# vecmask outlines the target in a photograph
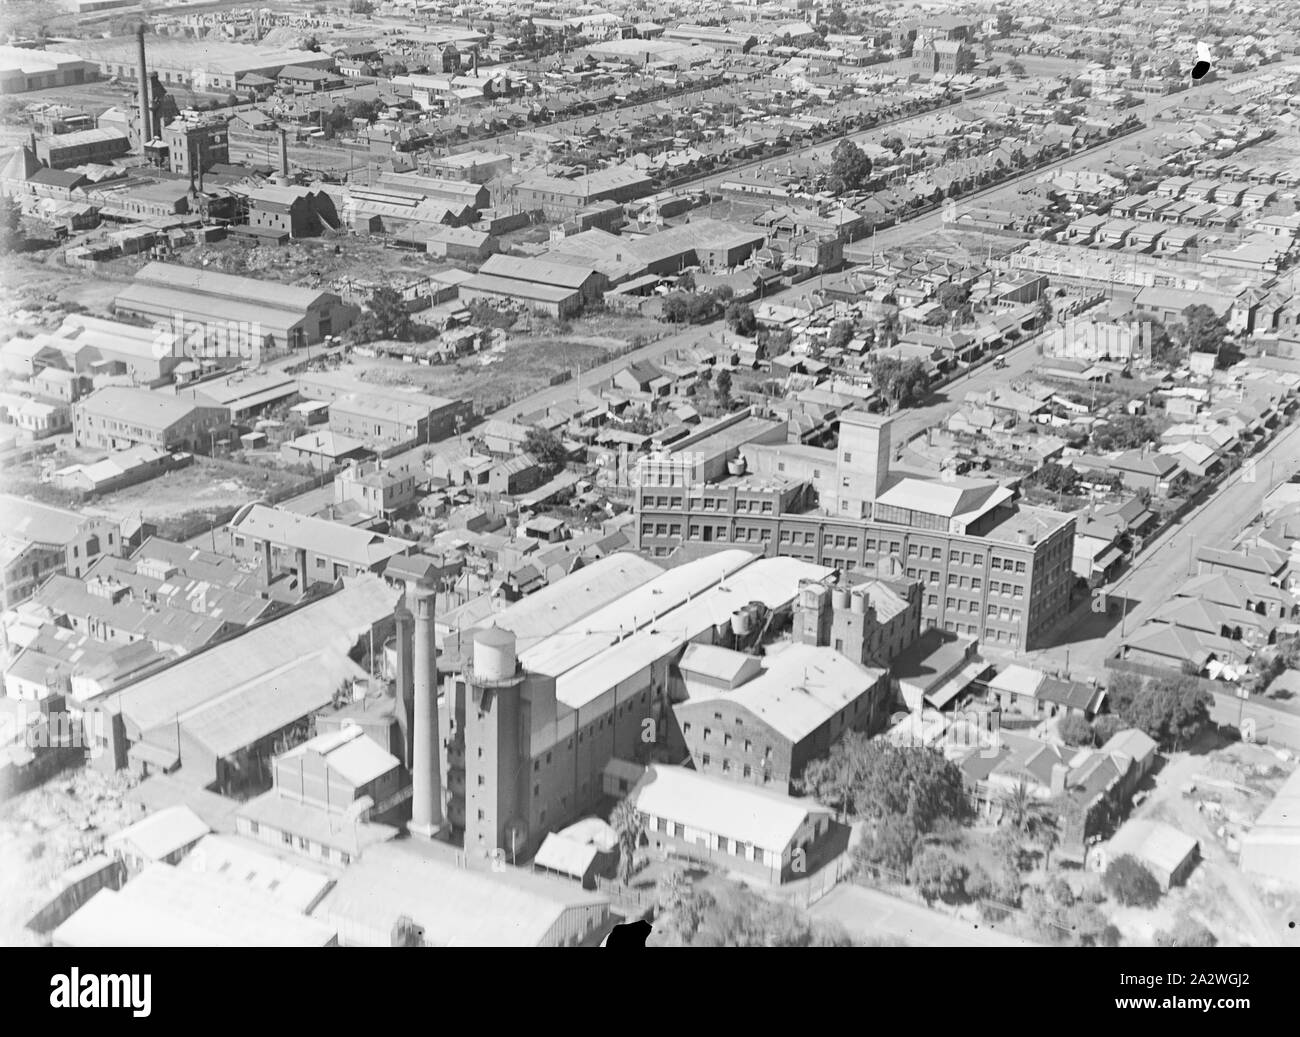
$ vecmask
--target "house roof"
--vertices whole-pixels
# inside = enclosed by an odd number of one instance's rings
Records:
[[[106,841],[110,848],[133,847],[147,860],[159,861],[197,841],[210,832],[210,827],[187,806],[177,805],[156,812],[110,836]]]

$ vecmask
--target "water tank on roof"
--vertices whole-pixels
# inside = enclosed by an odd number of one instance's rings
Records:
[[[733,476],[740,476],[745,474],[747,470],[747,460],[742,456],[737,454],[737,457],[730,459],[727,463],[728,473]]]
[[[854,614],[865,615],[867,610],[868,600],[866,595],[859,593],[851,596],[850,608]]]
[[[733,634],[739,637],[744,637],[749,635],[752,629],[752,614],[748,608],[741,608],[732,613],[731,624]]]
[[[846,609],[850,607],[850,593],[847,587],[836,587],[832,593],[832,597],[834,608],[838,610]]]
[[[487,681],[509,679],[515,675],[516,667],[516,639],[513,633],[494,626],[477,633],[474,638],[473,671],[475,678]]]

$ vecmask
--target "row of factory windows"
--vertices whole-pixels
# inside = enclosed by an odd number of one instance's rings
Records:
[[[741,841],[721,836],[716,836],[716,842],[709,847],[746,859],[752,859],[755,863],[762,864],[768,863],[763,849]],[[686,840],[686,828],[682,823],[672,822],[662,817],[647,816],[647,827],[652,831],[681,840]],[[775,862],[775,854],[772,854],[773,862]]]
[[[1025,592],[1025,585],[1018,583],[1013,584],[990,579],[987,584],[989,593],[1022,599]],[[981,591],[985,585],[981,577],[970,577],[949,573],[947,579],[947,587],[964,590]],[[920,570],[909,567],[906,571],[906,578],[937,586],[941,581],[941,573],[936,570]]]

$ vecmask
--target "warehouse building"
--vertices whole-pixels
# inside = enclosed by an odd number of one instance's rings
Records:
[[[809,860],[818,853],[831,831],[831,811],[808,798],[798,799],[680,767],[657,765],[650,767],[630,796],[643,819],[649,844],[657,850],[703,861],[773,885],[806,876]]]
[[[333,56],[323,53],[217,40],[146,36],[147,67],[151,75],[156,74],[165,87],[174,84],[201,93],[230,93],[235,91],[239,80],[250,74],[272,78],[288,65],[320,69],[333,67]],[[75,41],[78,54],[96,66],[103,78],[115,77],[130,84],[137,79],[138,44],[135,36]]]
[[[154,319],[171,326],[181,314],[186,326],[197,326],[234,340],[230,348],[256,364],[265,349],[286,350],[302,348],[344,331],[354,322],[358,312],[331,292],[160,262],[150,262],[136,274],[135,282],[113,300],[116,311]]]
[[[105,947],[311,947],[337,946],[335,931],[278,901],[275,896],[228,874],[154,863],[119,890],[104,888],[52,932],[53,946],[66,948]]]
[[[478,273],[461,283],[458,289],[459,299],[465,303],[482,301],[501,306],[510,306],[542,314],[556,320],[562,320],[580,313],[583,307],[582,295],[576,290]]]
[[[112,160],[128,154],[131,149],[130,137],[120,129],[104,127],[42,137],[36,140],[36,156],[43,165],[53,169],[65,169],[90,163],[101,164],[111,164]]]
[[[653,193],[655,188],[651,178],[636,170],[620,166],[615,166],[568,178],[540,176],[531,177],[519,183],[513,190],[514,203],[522,210],[541,210],[548,218],[562,220],[571,217],[584,208],[601,201],[628,202]]]
[[[95,64],[71,53],[22,47],[0,46],[0,94],[12,94],[85,83],[97,78]]]
[[[503,870],[466,867],[454,847],[437,843],[404,841],[375,847],[351,864],[313,914],[316,919],[338,932],[342,946],[513,947],[598,946],[614,922],[609,899],[572,883],[507,866]]]
[[[69,314],[55,332],[41,334],[30,340],[32,349],[37,352],[36,367],[48,363],[80,375],[124,375],[137,385],[153,387],[171,382],[175,367],[193,355],[191,344],[197,350],[199,336],[184,337],[187,330],[169,320],[147,327],[78,314]]]
[[[335,433],[360,440],[379,448],[415,443],[429,443],[447,438],[472,420],[472,404],[468,401],[459,401],[417,393],[383,395],[368,393],[351,393],[332,399],[329,408],[329,427]],[[311,393],[303,387],[303,395],[311,397]]]
[[[241,508],[229,522],[235,558],[262,563],[265,582],[270,583],[280,574],[292,572],[303,590],[317,583],[333,584],[345,577],[369,573],[380,574],[391,558],[409,553],[415,546],[413,542],[368,530],[279,509],[260,503],[252,503]]]
[[[339,689],[367,676],[360,662],[372,641],[379,645],[392,631],[396,593],[379,579],[368,576],[344,580],[342,589],[184,658],[125,687],[86,701],[86,711],[101,714],[87,729],[98,732],[102,752],[90,758],[94,766],[111,771],[129,767],[138,773],[170,772],[180,767],[192,787],[255,791],[264,781],[264,767],[282,738],[306,728],[308,717],[331,706]]]
[[[834,744],[850,730],[873,733],[885,725],[891,698],[888,670],[860,666],[832,648],[794,643],[762,658],[710,645],[690,644],[679,661],[669,696],[676,700],[672,711],[697,771],[792,794],[808,762],[826,756]]]
[[[229,427],[229,413],[223,408],[203,405],[192,399],[146,389],[122,386],[105,386],[74,405],[74,441],[76,445],[113,451],[119,451],[142,445],[168,451],[210,451],[215,434]]]
[[[449,823],[464,828],[467,853],[481,856],[510,843],[510,824],[521,823],[520,853],[535,849],[544,834],[592,812],[602,795],[604,769],[612,758],[635,759],[646,750],[646,723],[652,721],[656,745],[680,758],[687,751],[673,725],[669,697],[674,666],[691,642],[747,648],[767,629],[787,621],[802,579],[830,579],[830,569],[789,558],[759,559],[745,551],[733,550],[670,569],[517,655],[515,634],[490,625],[473,636],[473,654],[450,680],[440,714],[446,747]],[[737,609],[746,611],[743,632],[737,632]]]

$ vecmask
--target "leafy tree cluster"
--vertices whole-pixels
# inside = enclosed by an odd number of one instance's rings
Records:
[[[1211,696],[1189,675],[1178,675],[1148,680],[1129,674],[1118,674],[1111,680],[1108,692],[1110,709],[1128,726],[1142,730],[1166,750],[1176,750],[1191,741],[1211,724],[1210,714]]]
[[[1177,330],[1180,344],[1185,353],[1214,353],[1218,359],[1216,366],[1229,366],[1237,359],[1232,349],[1224,350],[1228,343],[1228,330],[1225,322],[1208,305],[1194,304],[1182,310],[1182,320]]]
[[[663,303],[663,316],[673,324],[692,324],[708,322],[716,317],[732,299],[732,290],[725,286],[708,292],[693,292],[693,281],[690,288],[683,289],[679,280],[679,289],[668,294]]]
[[[936,750],[898,747],[853,731],[833,747],[829,756],[809,763],[801,780],[802,791],[835,809],[840,817],[867,820],[870,826],[858,849],[865,860],[900,872],[912,865],[921,838],[967,820],[971,814],[960,770]],[[942,856],[932,854],[919,875],[939,896],[948,887],[951,876]]]
[[[891,409],[899,409],[920,403],[929,389],[930,383],[929,373],[923,361],[916,358],[903,361],[891,356],[878,356],[873,359],[869,367],[870,377],[873,385],[889,404]]]
[[[705,947],[844,947],[853,945],[847,933],[837,924],[814,921],[790,904],[774,902],[747,889],[729,890],[721,900],[707,891],[694,891],[681,871],[673,871],[660,880],[656,891],[659,909],[657,923],[671,940],[684,946]]]
[[[1153,906],[1159,901],[1162,891],[1158,881],[1143,863],[1133,856],[1125,854],[1117,857],[1109,863],[1103,875],[1103,886],[1118,902],[1126,906],[1148,907]]]
[[[541,467],[549,473],[553,473],[563,468],[568,460],[568,451],[559,436],[551,430],[538,426],[530,428],[523,442],[523,451],[535,458]]]
[[[872,169],[872,162],[863,150],[846,137],[833,149],[831,157],[831,169],[828,181],[828,187],[831,192],[837,195],[862,191],[870,180]]]
[[[752,307],[747,303],[733,301],[727,305],[724,316],[729,326],[736,334],[747,337],[753,336],[758,328],[758,323]]]
[[[1164,947],[1210,948],[1217,945],[1217,938],[1206,926],[1186,916],[1181,916],[1172,929],[1159,931],[1155,937],[1156,946]]]
[[[349,331],[349,337],[355,341],[365,342],[383,339],[402,341],[410,340],[415,335],[415,327],[411,319],[409,310],[400,292],[387,286],[382,286],[373,292],[360,319]]]
[[[1079,491],[1081,480],[1080,474],[1070,466],[1048,461],[1033,475],[1033,481],[1044,489],[1050,492],[1071,495]]]
[[[1158,433],[1157,425],[1149,418],[1138,415],[1117,415],[1108,419],[1107,424],[1097,426],[1092,433],[1092,443],[1095,449],[1101,452],[1136,449],[1157,439]]]

